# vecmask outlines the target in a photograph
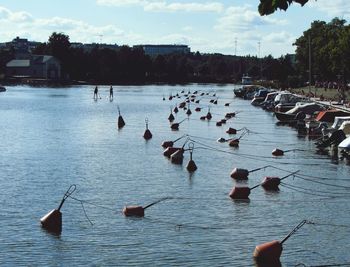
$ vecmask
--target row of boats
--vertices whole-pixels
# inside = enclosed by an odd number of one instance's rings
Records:
[[[261,86],[251,85],[245,85],[234,90],[235,96],[245,99],[250,100],[252,105],[257,106],[274,113],[280,124],[287,124],[295,127],[300,131],[305,132],[316,139],[316,146],[320,149],[336,148],[340,150],[341,154],[350,159],[350,110],[346,109],[336,108],[326,102],[313,101],[306,97],[294,94],[288,91],[280,91],[272,89],[268,89]]]

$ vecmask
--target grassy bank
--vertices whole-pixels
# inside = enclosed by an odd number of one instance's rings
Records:
[[[310,87],[312,88],[306,87],[291,89],[290,91],[297,94],[314,97],[330,101],[338,101],[342,100],[342,91],[337,89],[331,89],[319,88],[312,86]],[[344,94],[344,98],[345,102],[349,102],[350,98],[350,91],[345,89]]]

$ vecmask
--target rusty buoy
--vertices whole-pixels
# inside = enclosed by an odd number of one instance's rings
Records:
[[[144,207],[140,206],[125,206],[122,211],[125,216],[130,217],[128,216],[140,217],[144,217],[145,213],[145,210],[150,207],[162,201],[169,199],[169,197],[164,197]]]
[[[173,111],[175,112],[173,113],[178,113],[179,110],[178,109],[176,105]]]
[[[201,110],[201,108],[200,107],[196,107],[195,110],[196,112],[200,112]]]
[[[188,110],[187,109],[186,113],[189,117],[192,113],[189,107]]]
[[[179,128],[179,123],[172,123],[174,124],[170,124],[172,125],[170,126],[172,130],[178,130]]]
[[[267,190],[275,191],[279,190],[280,178],[278,177],[265,176],[261,184],[262,187]]]
[[[235,113],[233,112],[231,113],[226,113],[225,118],[230,118],[235,117]]]
[[[195,102],[196,104],[200,103],[200,100],[196,100]]]
[[[256,246],[255,250],[254,251],[253,256],[257,262],[269,263],[270,265],[268,266],[276,266],[275,263],[279,264],[280,257],[282,253],[283,249],[282,244],[286,241],[294,234],[305,224],[310,222],[306,220],[303,220],[281,241],[276,240],[269,242]]]
[[[143,136],[145,140],[148,140],[152,138],[152,134],[148,128],[148,118],[146,118],[145,121],[146,125],[146,129]]]
[[[229,106],[231,104],[229,103],[225,103],[224,106]]]
[[[62,231],[62,214],[60,211],[65,201],[76,189],[76,185],[71,185],[67,191],[66,192],[58,208],[52,210],[40,219],[41,224],[43,228],[50,232],[57,234],[60,234]]]
[[[239,139],[234,139],[229,142],[229,146],[234,147],[238,147],[239,145]]]
[[[170,114],[168,117],[168,120],[171,122],[173,122],[175,119],[174,115],[171,113]]]
[[[227,134],[236,134],[237,132],[237,130],[233,128],[229,127],[226,131]]]
[[[169,158],[170,158],[171,155],[182,148],[178,147],[168,147],[163,151],[163,155]]]
[[[222,122],[221,121],[217,121],[219,122],[216,122],[216,126],[222,126]]]
[[[248,179],[249,171],[246,169],[238,168],[234,168],[230,175],[231,177],[231,178],[239,180],[246,180]]]
[[[201,115],[200,120],[205,120],[206,118],[206,116],[202,116]]]
[[[184,108],[186,106],[186,102],[182,102],[179,104],[179,108]]]
[[[120,129],[124,127],[125,126],[125,122],[122,116],[121,115],[119,105],[118,107],[118,114],[119,112],[118,121],[118,129]]]
[[[184,152],[184,149],[182,148],[176,151],[172,154],[171,154],[170,158],[172,163],[175,164],[181,165],[183,162],[184,154],[183,156]]]
[[[221,119],[221,123],[224,124],[226,124],[227,120],[225,119]]]
[[[256,246],[253,256],[259,262],[265,262],[272,264],[276,261],[278,263],[283,250],[282,245],[280,241],[275,240],[270,242],[269,242]]]
[[[197,167],[192,157],[194,148],[194,144],[195,143],[191,142],[188,144],[190,155],[190,159],[186,167],[186,168],[189,172],[193,172],[197,170]]]
[[[251,190],[250,188],[245,186],[240,186],[242,187],[234,187],[231,191],[229,195],[232,199],[249,199],[250,191]]]
[[[207,120],[211,120],[212,116],[209,110],[206,116]]]
[[[284,155],[284,151],[277,148],[276,148],[272,151],[272,155],[277,156],[283,156]]]
[[[174,142],[173,141],[162,141],[164,142],[160,145],[164,148],[172,147],[174,144]]]

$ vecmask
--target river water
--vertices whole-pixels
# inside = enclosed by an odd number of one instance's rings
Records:
[[[1,266],[254,266],[252,255],[256,245],[275,240],[281,240],[300,222],[305,219],[316,223],[305,225],[284,243],[281,259],[282,266],[337,264],[349,262],[349,210],[350,166],[344,161],[325,155],[316,154],[313,142],[290,127],[277,125],[274,115],[252,106],[248,101],[233,98],[233,85],[218,86],[193,84],[185,86],[114,86],[114,102],[108,101],[109,87],[100,87],[100,99],[93,101],[93,85],[62,88],[33,88],[25,86],[7,87],[8,91],[0,95],[1,156],[0,161],[1,178],[0,197],[0,258]],[[287,178],[284,182],[295,187],[281,186],[279,192],[265,192],[261,186],[251,191],[250,201],[233,201],[228,195],[235,183],[229,173],[236,167],[251,170],[268,165],[274,166],[250,174],[247,184],[251,187],[260,183],[264,176],[283,176],[298,169],[303,176]],[[167,100],[170,94],[174,95],[182,90],[210,93],[200,98],[201,112],[194,112],[194,102],[190,107],[193,114],[180,124],[180,131],[172,131],[167,120],[171,108],[185,99]],[[194,143],[193,159],[199,169],[193,174],[189,174],[185,167],[190,158],[186,151],[183,165],[173,165],[163,154],[162,141],[173,140],[185,134],[190,135]],[[77,189],[73,196],[84,201],[85,212],[92,224],[87,220],[81,202],[68,198],[61,209],[63,216],[63,229],[60,236],[54,236],[40,227],[40,218],[57,207],[70,184],[76,184]],[[125,205],[146,205],[163,197],[173,197],[148,208],[144,218],[125,217],[121,212]],[[241,138],[239,148],[230,148],[227,143],[215,142],[219,137],[230,138],[225,132],[228,127],[239,129],[246,127],[251,131]],[[237,116],[220,127],[214,123],[223,118],[227,112],[237,112]],[[277,158],[270,154],[275,147],[285,150],[297,149]],[[126,124],[122,130],[117,130],[118,105]],[[145,117],[153,137],[150,141],[144,141]],[[208,112],[208,106],[214,117],[210,122],[198,119]],[[184,110],[175,115],[177,123],[187,117]],[[214,92],[218,100],[217,106],[209,102]],[[185,138],[175,143],[182,147]]]

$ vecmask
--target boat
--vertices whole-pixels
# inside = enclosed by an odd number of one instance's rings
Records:
[[[297,102],[294,108],[291,109],[286,112],[281,112],[275,111],[276,118],[280,121],[285,122],[285,121],[296,120],[298,119],[296,115],[299,114],[304,114],[309,116],[310,118],[314,113],[325,110],[325,107],[319,104],[315,103],[309,103]],[[299,118],[301,118],[300,115]]]
[[[259,106],[265,99],[267,95],[270,91],[268,89],[264,88],[260,88],[258,92],[254,95],[253,100],[252,99],[251,104],[255,106]]]
[[[255,85],[244,85],[238,88],[233,90],[236,97],[245,98],[243,99],[248,99],[255,94],[256,91],[258,87]]]
[[[275,111],[280,112],[286,112],[291,109],[295,107],[297,102],[307,102],[307,99],[293,94],[287,91],[282,91],[275,97],[274,101],[275,107]]]
[[[252,76],[251,78],[248,74],[244,74],[246,75],[243,75],[241,83],[243,85],[251,85],[252,83]]]
[[[343,149],[349,152],[350,150],[350,137],[347,137],[347,138],[343,140],[343,141],[339,143],[338,147],[339,149]]]
[[[316,121],[323,122],[334,123],[335,119],[335,117],[345,117],[350,116],[350,112],[346,112],[341,110],[334,109],[322,111],[317,115],[316,120]]]
[[[0,92],[5,92],[6,90],[7,89],[3,86],[0,86]]]

